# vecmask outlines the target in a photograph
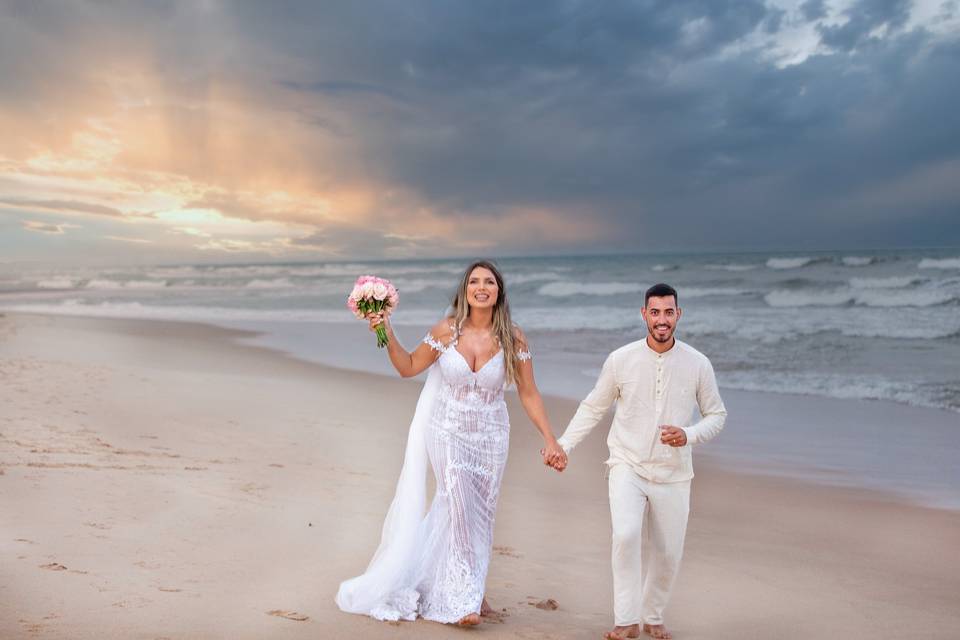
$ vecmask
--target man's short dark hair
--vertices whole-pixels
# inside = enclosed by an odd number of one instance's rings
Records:
[[[676,304],[679,308],[679,298],[675,289],[667,284],[660,283],[654,285],[647,290],[645,294],[644,307],[646,307],[648,302],[651,297],[661,297],[674,296]]]

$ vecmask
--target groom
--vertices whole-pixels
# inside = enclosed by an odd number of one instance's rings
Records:
[[[613,567],[615,627],[604,636],[611,640],[639,637],[641,629],[654,638],[672,638],[662,618],[680,564],[688,516],[692,473],[691,446],[714,438],[724,426],[726,413],[709,359],[673,335],[681,315],[676,289],[662,283],[647,289],[641,314],[649,330],[646,339],[625,345],[608,355],[595,387],[581,404],[559,442],[567,454],[597,425],[613,402],[618,402],[608,438],[609,496],[613,533],[612,563]],[[566,461],[554,461],[552,466],[562,469]]]

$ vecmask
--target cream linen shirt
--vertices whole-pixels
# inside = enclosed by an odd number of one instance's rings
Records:
[[[714,373],[708,358],[684,342],[677,340],[671,349],[659,355],[644,339],[626,345],[612,352],[607,358],[594,388],[583,401],[558,442],[568,454],[600,421],[615,400],[617,404],[607,443],[611,454],[606,465],[627,464],[640,476],[652,482],[664,483],[685,481],[693,477],[691,445],[708,441],[722,431],[727,413],[718,390]],[[659,428],[662,424],[682,427],[687,436],[687,444],[680,448],[660,443]]]

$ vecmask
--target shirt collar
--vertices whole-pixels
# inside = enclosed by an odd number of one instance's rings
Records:
[[[670,349],[662,353],[660,353],[651,348],[647,340],[647,336],[645,336],[643,340],[646,352],[652,357],[656,358],[661,356],[664,358],[668,357],[677,350],[679,342],[674,336],[674,343]]]

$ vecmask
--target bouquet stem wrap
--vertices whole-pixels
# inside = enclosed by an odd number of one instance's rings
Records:
[[[385,300],[361,300],[357,305],[365,315],[370,312],[375,313],[381,312],[387,305]],[[377,338],[377,344],[378,348],[382,348],[388,345],[389,339],[386,332],[385,322],[382,322],[375,327],[375,331]]]

